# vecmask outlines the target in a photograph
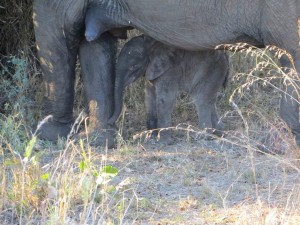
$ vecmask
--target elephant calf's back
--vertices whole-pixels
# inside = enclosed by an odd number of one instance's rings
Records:
[[[225,83],[227,79],[228,74],[229,62],[227,54],[224,51],[210,50],[208,51],[200,51],[198,52],[184,51],[184,55],[181,67],[183,68],[183,72],[182,76],[183,80],[182,85],[185,85],[182,88],[184,91],[192,93],[195,88],[213,89],[211,91],[217,92]]]

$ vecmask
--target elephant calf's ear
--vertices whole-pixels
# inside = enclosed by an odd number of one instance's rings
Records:
[[[157,56],[152,59],[152,60],[149,64],[149,65],[146,71],[146,76],[147,80],[153,80],[161,76],[166,72],[173,66],[170,60],[170,58],[163,56],[164,57],[158,56]]]
[[[166,50],[164,52],[163,49],[157,49],[159,50],[155,52],[148,66],[146,73],[146,78],[149,80],[153,80],[163,75],[170,69],[174,67],[176,67],[179,62],[179,58],[174,52]]]
[[[126,39],[128,38],[127,33],[127,29],[115,28],[117,29],[113,29],[108,32],[110,33],[115,37],[121,39]]]

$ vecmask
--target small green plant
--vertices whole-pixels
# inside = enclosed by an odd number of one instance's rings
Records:
[[[9,56],[0,61],[0,67],[2,68],[0,71],[0,88],[1,92],[0,101],[0,113],[3,113],[5,115],[13,115],[14,120],[16,120],[20,122],[27,127],[34,125],[36,122],[37,112],[32,109],[36,108],[40,108],[34,105],[34,100],[38,87],[39,82],[37,82],[36,74],[29,71],[28,57],[22,52],[20,52],[19,56]],[[32,86],[33,83],[37,84],[37,86]]]
[[[6,99],[5,110],[17,112],[20,110],[24,110],[24,106],[29,102],[28,96],[29,86],[29,80],[27,70],[27,64],[25,59],[22,53],[20,58],[15,56],[7,57],[6,62],[6,66],[3,65],[3,69],[0,71],[1,79],[0,88],[4,97],[1,98]]]
[[[19,223],[23,224],[30,220],[33,212],[36,218],[40,220],[51,224],[64,223],[69,220],[70,211],[75,207],[82,206],[82,213],[77,217],[83,224],[90,219],[94,208],[98,207],[108,200],[106,192],[106,187],[112,178],[118,175],[118,169],[103,162],[101,165],[96,165],[89,147],[82,144],[79,152],[76,146],[67,143],[66,148],[59,154],[57,158],[53,158],[50,163],[52,167],[41,167],[44,151],[36,152],[35,148],[40,145],[34,135],[31,139],[27,140],[22,152],[18,152],[13,150],[8,154],[0,147],[3,159],[1,163],[2,171],[0,175],[1,188],[0,192],[1,196],[0,207],[5,208],[14,206],[15,213],[19,218]]]

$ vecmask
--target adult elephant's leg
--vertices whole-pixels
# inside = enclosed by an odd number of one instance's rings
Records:
[[[300,58],[299,35],[299,18],[298,7],[294,7],[299,4],[294,1],[281,1],[271,0],[265,2],[267,7],[265,7],[261,27],[262,31],[262,35],[265,45],[275,45],[287,51],[293,58],[296,71],[298,75],[295,82],[296,86],[290,85],[288,80],[286,83],[286,87],[282,96],[280,107],[280,114],[282,118],[290,128],[292,132],[295,136],[297,145],[300,146],[300,134],[299,111],[299,92]],[[294,67],[289,59],[285,56],[280,59],[282,67],[294,68]]]
[[[300,91],[299,93],[300,82],[298,77],[298,81],[295,81],[294,85],[287,83],[286,87],[282,96],[280,107],[280,115],[282,118],[290,128],[295,137],[297,145],[300,146],[300,133],[299,112],[299,97]],[[287,58],[284,57],[280,59],[282,66],[285,67],[292,68],[292,64],[291,63]],[[295,65],[295,67],[299,75],[300,69],[300,58],[298,57],[294,57]]]
[[[108,34],[103,34],[98,40],[91,42],[83,41],[80,46],[80,52],[79,54],[83,77],[84,87],[85,92],[88,103],[89,113],[89,124],[87,129],[91,144],[99,146],[99,145],[111,147],[114,145],[114,140],[116,132],[116,129],[114,125],[109,125],[108,120],[112,115],[114,103],[114,88],[115,68],[116,40],[115,38]]]
[[[74,87],[75,66],[79,42],[76,32],[75,26],[79,26],[78,21],[74,21],[74,27],[68,28],[73,31],[69,34],[63,16],[66,15],[57,11],[63,7],[54,7],[56,1],[40,0],[34,0],[34,12],[33,16],[35,28],[35,32],[39,57],[44,77],[45,89],[44,114],[53,116],[51,118],[41,124],[38,128],[37,133],[41,138],[53,141],[57,140],[58,136],[62,137],[66,137],[70,130],[73,119],[72,113],[73,111]],[[84,6],[81,2],[79,8]],[[78,16],[78,20],[83,19]],[[59,4],[63,5],[62,0]]]

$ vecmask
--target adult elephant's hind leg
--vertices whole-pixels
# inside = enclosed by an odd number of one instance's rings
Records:
[[[266,6],[263,14],[261,26],[263,40],[265,45],[274,45],[287,51],[293,57],[295,68],[298,74],[298,78],[292,80],[299,80],[295,82],[297,88],[287,81],[287,85],[282,96],[280,108],[280,115],[282,118],[290,128],[292,132],[295,136],[297,145],[300,146],[300,135],[299,112],[299,90],[300,58],[299,33],[299,18],[298,7],[299,3],[296,1],[282,1],[270,0],[265,2]],[[283,56],[280,60],[282,67],[293,68],[292,64],[287,56]]]
[[[115,126],[108,125],[108,120],[111,116],[113,111],[114,101],[113,92],[114,94],[114,78],[115,73],[114,69],[115,63],[115,49],[116,40],[108,34],[103,34],[98,41],[88,42],[84,40],[81,44],[79,53],[84,85],[85,94],[88,102],[89,116],[89,124],[86,130],[87,130],[89,138],[91,144],[98,146],[104,146],[113,147],[116,131]],[[86,136],[86,131],[85,131],[80,134],[81,137]]]
[[[292,132],[295,136],[295,139],[298,146],[300,146],[300,133],[299,112],[299,93],[300,81],[296,81],[295,86],[291,84],[288,83],[286,87],[285,91],[282,95],[282,97],[280,107],[280,115],[282,118],[290,128]],[[291,68],[291,64],[286,58],[282,58],[281,61],[282,66],[285,67]],[[295,58],[295,64],[298,74],[300,71],[300,59]]]

